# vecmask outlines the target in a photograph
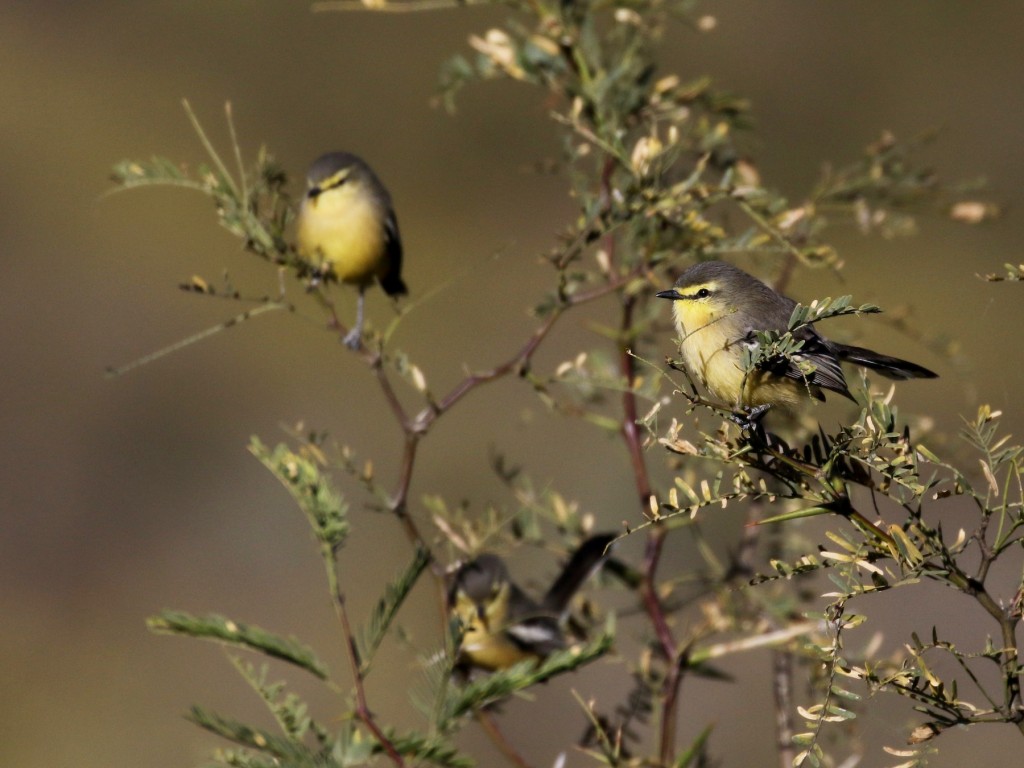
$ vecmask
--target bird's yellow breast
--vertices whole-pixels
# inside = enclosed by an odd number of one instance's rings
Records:
[[[681,336],[680,352],[687,367],[713,395],[731,405],[739,403],[744,376],[739,359],[740,350],[735,344],[728,316],[703,301],[673,301],[673,309]]]
[[[715,306],[708,302],[688,300],[673,301],[673,309],[681,339],[680,351],[687,367],[710,393],[728,406],[756,406],[767,404],[789,407],[796,405],[806,393],[800,392],[794,382],[766,372],[756,371],[745,372],[742,364],[744,328],[740,327],[740,319],[727,307]]]
[[[355,184],[348,184],[324,192],[315,198],[308,198],[303,201],[297,225],[297,239],[300,254],[316,267],[332,273],[338,280],[349,283],[366,284],[381,276],[387,266],[384,227],[381,212],[372,197]]]
[[[536,656],[514,642],[504,630],[508,619],[509,599],[507,583],[494,598],[484,604],[482,609],[477,603],[460,591],[456,598],[453,611],[459,620],[462,631],[459,654],[474,666],[488,670],[506,669],[516,663]]]

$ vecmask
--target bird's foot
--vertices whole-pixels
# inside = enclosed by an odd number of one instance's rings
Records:
[[[314,291],[324,284],[324,273],[318,268],[314,268],[309,272],[305,287],[306,292],[310,293]]]
[[[752,432],[763,430],[760,423],[766,413],[770,408],[772,404],[763,404],[755,407],[745,407],[741,410],[735,411],[730,415],[730,419],[745,431]]]
[[[747,440],[752,447],[767,447],[770,442],[770,438],[762,423],[763,416],[771,408],[770,404],[763,404],[753,408],[747,407],[732,414],[731,418],[747,436]]]
[[[356,351],[360,349],[361,345],[361,333],[359,328],[352,328],[342,339],[342,343],[350,349]]]
[[[763,404],[747,410],[747,417],[749,422],[753,424],[759,423],[767,411],[771,408],[771,404]]]

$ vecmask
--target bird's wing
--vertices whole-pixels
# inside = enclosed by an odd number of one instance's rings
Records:
[[[504,634],[523,650],[543,656],[565,647],[565,639],[557,616],[537,603],[512,583],[511,588],[507,625],[503,627]]]
[[[760,367],[777,375],[797,380],[811,386],[823,388],[850,397],[848,387],[838,358],[832,344],[810,327],[801,327],[792,335],[803,343],[801,350],[789,358],[780,360],[774,364],[768,362]],[[751,329],[743,340],[749,344],[756,344],[756,331]]]
[[[535,616],[523,620],[505,629],[505,634],[518,646],[525,651],[543,656],[565,648],[566,640],[556,619],[549,616]]]
[[[393,210],[389,207],[384,226],[386,260],[388,265],[386,274],[381,278],[381,286],[388,295],[402,295],[407,293],[407,289],[401,277],[401,269],[403,253],[403,248],[398,226],[397,218]]]
[[[812,385],[837,392],[850,398],[848,386],[837,355],[832,344],[811,327],[803,327],[794,333],[795,338],[803,341],[803,347],[790,361],[784,376],[805,381]]]

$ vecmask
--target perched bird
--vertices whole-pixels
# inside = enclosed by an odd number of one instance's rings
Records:
[[[355,285],[358,290],[357,318],[354,326],[344,339],[346,345],[356,350],[360,345],[364,315],[364,291],[376,280],[390,297],[405,294],[407,289],[401,277],[402,245],[397,221],[389,193],[370,167],[360,158],[350,153],[335,152],[322,155],[312,164],[307,175],[307,190],[299,211],[297,223],[298,254],[312,265],[315,279],[334,280]]]
[[[474,667],[492,671],[506,668],[526,659],[540,659],[567,646],[561,620],[573,596],[602,561],[608,546],[616,537],[611,534],[599,534],[586,539],[575,552],[540,602],[535,601],[511,580],[506,564],[499,556],[487,553],[461,566],[454,575],[448,594],[449,609],[463,628],[456,666],[464,669]]]
[[[743,350],[757,347],[756,331],[786,332],[796,303],[740,269],[719,261],[708,261],[693,265],[683,272],[672,289],[659,292],[655,296],[673,301],[673,313],[680,336],[680,349],[685,365],[710,393],[731,407],[751,409],[759,414],[772,405],[792,409],[811,397],[824,401],[824,390],[831,390],[853,400],[839,362],[846,361],[872,369],[891,379],[935,378],[937,374],[917,364],[859,347],[830,341],[821,335],[811,326],[800,327],[792,333],[804,346],[789,359],[743,371]]]

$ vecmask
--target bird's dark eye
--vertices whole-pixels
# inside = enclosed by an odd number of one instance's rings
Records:
[[[706,288],[702,288],[696,292],[695,296],[699,299],[707,298],[711,295],[711,291]]]

